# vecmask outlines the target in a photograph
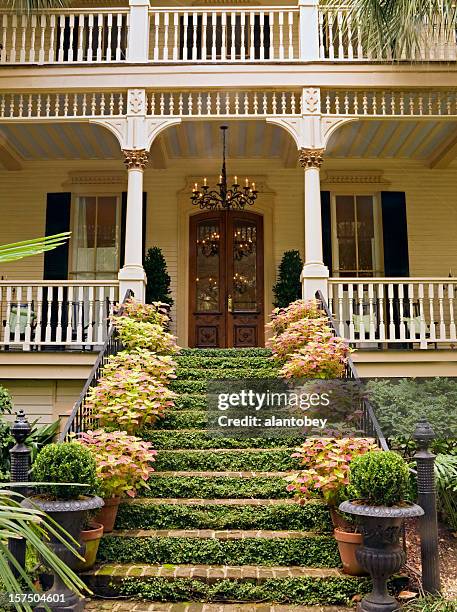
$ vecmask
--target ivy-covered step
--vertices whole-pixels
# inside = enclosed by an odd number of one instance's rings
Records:
[[[266,348],[239,348],[217,349],[186,348],[185,348],[182,348],[178,356],[197,356],[203,358],[211,358],[216,357],[231,358],[262,357],[266,358],[271,357],[272,353],[270,349]]]
[[[357,578],[345,576],[337,569],[320,569],[291,566],[256,567],[252,566],[214,566],[214,564],[173,565],[105,564],[97,569],[83,574],[85,581],[96,594],[108,597],[125,596],[137,598],[148,601],[177,602],[240,602],[249,603],[262,602],[264,607],[268,602],[279,604],[339,605],[338,612],[356,596],[365,593],[369,588],[369,581],[365,578]],[[264,612],[273,608],[259,608]],[[250,607],[251,612],[257,608]]]
[[[149,489],[144,491],[143,495],[150,498],[168,498],[231,499],[290,499],[290,494],[286,489],[284,478],[288,473],[230,472],[155,472],[148,482]]]
[[[127,563],[167,564],[256,565],[291,565],[311,567],[339,567],[341,563],[336,542],[333,536],[302,531],[262,530],[164,530],[135,530],[115,531],[101,539],[98,557],[100,561]]]
[[[149,428],[144,428],[138,433],[145,441],[150,441],[155,449],[160,450],[197,449],[206,449],[229,448],[233,449],[244,448],[282,448],[287,447],[294,448],[303,442],[303,438],[290,436],[242,438],[232,438],[213,435],[205,429],[200,430],[191,428],[190,429],[170,430],[160,430]]]
[[[240,356],[225,357],[203,356],[198,354],[194,355],[186,356],[179,355],[174,358],[179,369],[209,368],[208,367],[220,369],[232,369],[245,368],[250,369],[270,366],[274,366],[271,355],[258,357]]]
[[[175,398],[173,407],[169,409],[168,414],[170,414],[176,411],[182,411],[180,410],[189,411],[193,410],[198,411],[205,411],[207,408],[207,397],[206,393],[181,393]]]
[[[238,500],[228,499],[213,500],[193,499],[143,499],[128,500],[120,506],[116,522],[116,529],[197,529],[292,530],[323,532],[331,532],[332,527],[327,507],[321,501],[300,505],[292,500],[260,500],[242,499]]]
[[[292,448],[255,449],[224,449],[202,450],[193,449],[179,450],[159,450],[154,466],[157,471],[184,471],[188,470],[211,471],[233,471],[237,470],[250,471],[286,471],[299,469],[300,464],[297,458],[291,456],[293,452]]]

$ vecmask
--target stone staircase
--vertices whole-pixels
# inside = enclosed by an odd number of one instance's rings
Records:
[[[210,350],[184,349],[178,357],[177,379],[171,384],[178,395],[175,407],[160,423],[159,428],[142,431],[142,437],[151,441],[158,452],[155,470],[145,497],[124,502],[120,507],[115,531],[103,538],[99,552],[100,565],[84,576],[98,597],[130,597],[131,610],[138,600],[153,602],[149,610],[323,610],[322,606],[338,606],[333,610],[343,610],[346,603],[367,587],[366,579],[347,577],[341,573],[339,556],[326,506],[318,501],[300,505],[291,500],[283,478],[299,466],[291,454],[299,439],[257,438],[213,438],[206,431],[206,381],[213,379],[268,378],[276,375],[276,370],[266,349]],[[109,606],[105,601],[94,605]]]

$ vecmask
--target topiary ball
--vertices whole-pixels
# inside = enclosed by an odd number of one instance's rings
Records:
[[[42,449],[37,456],[32,469],[33,481],[38,482],[67,484],[67,486],[40,486],[40,491],[48,494],[57,499],[76,499],[82,495],[90,495],[96,493],[98,486],[98,482],[96,474],[96,463],[91,452],[83,446],[74,442],[48,444]],[[83,487],[72,487],[71,483],[87,485]]]
[[[406,500],[410,489],[410,475],[407,463],[398,453],[391,451],[371,451],[363,455],[355,457],[350,463],[350,484],[357,491],[357,495],[369,505],[382,506],[395,506]]]

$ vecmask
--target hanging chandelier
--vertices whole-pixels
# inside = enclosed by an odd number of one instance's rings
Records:
[[[222,132],[223,150],[223,155],[221,172],[217,189],[212,189],[208,186],[206,176],[203,180],[203,184],[200,188],[196,182],[192,191],[191,200],[193,204],[201,209],[218,210],[243,210],[246,205],[253,205],[257,197],[258,192],[256,189],[255,182],[250,183],[247,177],[245,180],[245,186],[241,187],[237,180],[237,176],[234,176],[234,181],[229,189],[227,182],[226,161],[226,132],[229,127],[225,125],[220,128]]]

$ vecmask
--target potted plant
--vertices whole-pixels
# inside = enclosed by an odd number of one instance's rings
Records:
[[[351,575],[361,575],[366,573],[357,561],[355,553],[362,542],[362,535],[356,531],[354,524],[338,511],[339,504],[348,497],[349,473],[349,465],[353,458],[368,452],[377,448],[371,440],[360,438],[308,438],[296,451],[293,456],[301,459],[304,470],[298,474],[287,477],[289,483],[287,489],[295,494],[296,499],[301,503],[305,503],[309,499],[321,498],[328,504],[334,528],[334,536],[337,541],[344,572]]]
[[[84,549],[84,561],[79,561],[77,564],[75,569],[79,571],[86,571],[92,568],[95,564],[96,559],[100,542],[104,532],[104,528],[102,524],[94,520],[93,513],[89,512],[87,516],[81,532],[80,539]]]
[[[339,507],[341,511],[354,515],[363,537],[363,544],[356,554],[359,563],[372,576],[373,590],[361,601],[360,610],[367,612],[374,612],[380,610],[391,612],[398,610],[398,603],[387,591],[387,579],[400,569],[407,558],[399,540],[405,518],[421,516],[424,512],[419,506],[408,501],[410,490],[410,473],[407,463],[398,453],[391,451],[382,452],[369,452],[354,459],[350,466],[349,482],[357,493],[358,498],[353,501],[344,501]]]
[[[49,444],[39,452],[32,469],[33,480],[38,483],[48,483],[39,485],[40,494],[35,494],[25,501],[23,505],[34,506],[47,513],[51,519],[66,531],[74,541],[79,542],[82,528],[87,512],[100,508],[103,504],[102,499],[94,494],[98,487],[96,472],[96,465],[91,453],[86,448],[72,442],[67,442],[56,444]],[[75,569],[78,559],[59,538],[50,535],[50,547],[68,567]],[[65,603],[68,607],[78,604],[79,597],[64,584],[58,574],[54,573],[53,585],[48,594],[63,596]],[[78,553],[84,553],[81,545]],[[69,483],[78,484],[74,486]]]
[[[103,525],[105,534],[113,530],[120,501],[123,496],[135,497],[139,489],[147,487],[147,481],[154,470],[152,466],[157,451],[153,450],[151,444],[128,434],[124,431],[116,431],[110,432],[101,429],[94,431],[82,432],[76,439],[77,443],[86,448],[91,454],[95,462],[97,474],[100,484],[100,493],[104,499],[104,506],[94,519]]]

